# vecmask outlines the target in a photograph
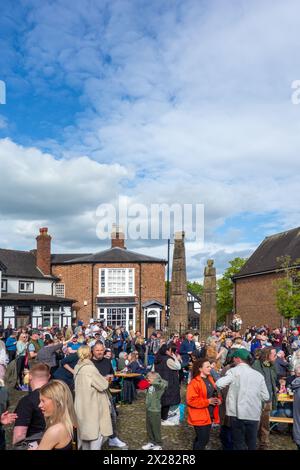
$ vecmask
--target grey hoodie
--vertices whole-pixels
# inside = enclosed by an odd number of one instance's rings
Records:
[[[296,377],[291,384],[292,391],[294,392],[293,413],[293,421],[294,419],[293,428],[293,436],[294,440],[299,447],[300,445],[300,377]]]

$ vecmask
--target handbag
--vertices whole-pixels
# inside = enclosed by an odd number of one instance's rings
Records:
[[[17,443],[13,446],[13,450],[28,450],[29,446],[30,448],[29,444],[33,442],[38,442],[39,444],[42,439],[44,432],[39,432],[41,433],[36,433],[28,437]]]

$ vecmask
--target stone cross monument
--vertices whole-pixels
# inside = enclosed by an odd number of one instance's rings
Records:
[[[171,287],[170,302],[170,313],[169,326],[172,331],[184,332],[188,327],[188,314],[187,291],[186,261],[185,257],[184,232],[181,231],[174,234],[174,247],[172,273]]]
[[[208,336],[210,336],[212,330],[216,328],[216,271],[213,260],[208,260],[204,272],[204,285],[201,304],[200,329],[201,339],[206,340]]]

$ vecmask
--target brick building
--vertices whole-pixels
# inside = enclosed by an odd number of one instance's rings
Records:
[[[234,285],[234,311],[241,316],[243,323],[243,331],[247,326],[268,324],[271,328],[282,325],[287,325],[288,321],[283,318],[279,313],[276,306],[276,285],[275,281],[281,276],[283,276],[282,263],[279,259],[281,257],[290,256],[292,262],[300,258],[300,228],[296,228],[291,230],[266,237],[250,257],[238,274],[233,277]]]
[[[122,325],[128,329],[140,330],[147,337],[150,331],[164,327],[165,321],[165,260],[126,250],[124,236],[119,230],[112,233],[111,248],[94,254],[52,254],[51,259],[52,275],[59,279],[59,283],[66,296],[76,299],[72,309],[76,312],[76,317],[86,322],[91,318],[102,320],[113,327]]]

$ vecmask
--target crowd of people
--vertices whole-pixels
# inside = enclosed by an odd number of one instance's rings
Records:
[[[0,327],[0,449],[6,449],[5,425],[13,424],[12,444],[14,449],[43,450],[100,450],[107,440],[110,447],[127,449],[128,445],[117,436],[117,420],[119,402],[130,404],[137,398],[137,390],[144,390],[145,395],[147,442],[142,448],[146,450],[162,450],[161,426],[178,426],[184,418],[184,407],[187,407],[187,423],[195,429],[194,451],[207,448],[212,427],[218,428],[223,450],[268,449],[270,445],[270,416],[293,417],[293,439],[300,450],[300,328],[249,327],[241,334],[241,320],[237,319],[231,328],[224,326],[212,332],[208,338],[201,338],[198,332],[175,333],[168,337],[163,331],[154,331],[146,340],[139,331],[126,331],[124,327],[113,328],[93,319],[87,324],[80,320],[75,325],[59,329],[58,325],[34,328],[28,325],[15,331],[10,324],[5,328]],[[23,392],[14,412],[8,412],[10,389],[16,389]],[[277,398],[285,395],[294,399],[283,403]]]

